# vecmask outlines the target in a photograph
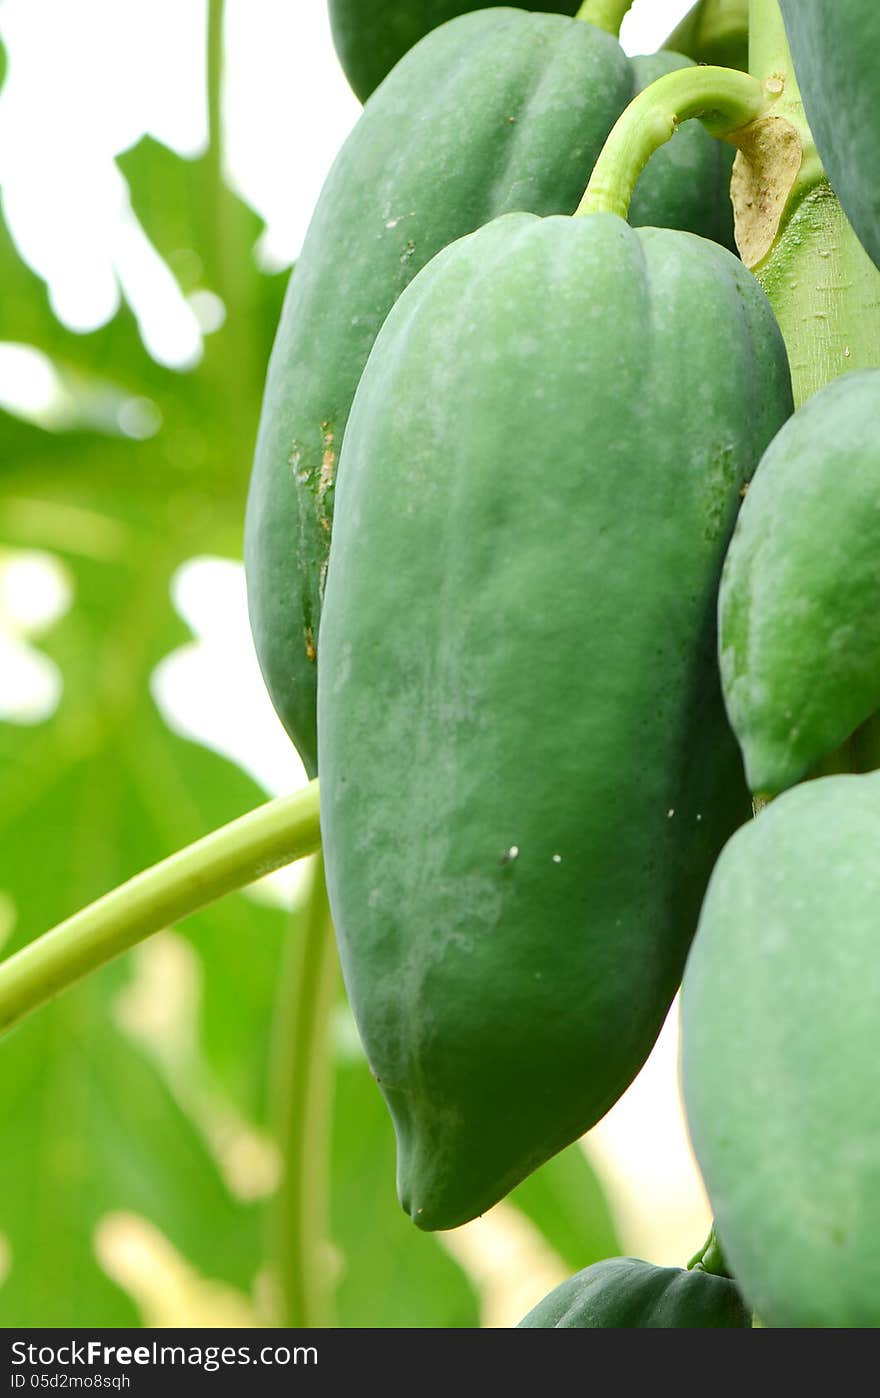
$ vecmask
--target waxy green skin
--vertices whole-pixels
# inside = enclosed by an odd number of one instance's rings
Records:
[[[880,1004],[880,859],[880,775],[831,777],[802,784],[781,796],[730,840],[712,877],[684,978],[682,1048],[684,1094],[691,1134],[727,1260],[763,1325],[789,1327],[877,1327],[880,1323],[880,1076],[876,1049]]]
[[[316,667],[324,580],[330,543],[337,465],[351,402],[376,334],[399,294],[438,250],[501,213],[518,209],[540,214],[573,213],[609,129],[633,94],[636,74],[614,38],[581,21],[499,8],[462,17],[430,35],[405,58],[368,104],[326,181],[288,291],[269,369],[247,510],[245,550],[249,608],[256,649],[272,701],[312,776],[316,769]],[[724,158],[698,123],[690,123],[648,165],[635,194],[646,217],[679,217],[691,230],[723,237],[725,213]]]
[[[675,992],[710,868],[728,833],[750,813],[738,755],[723,712],[715,658],[715,599],[721,564],[745,479],[791,408],[785,351],[768,305],[752,276],[723,248],[685,233],[632,229],[611,215],[571,219],[509,215],[444,251],[404,294],[384,326],[359,386],[344,450],[319,662],[321,802],[328,885],[350,998],[372,1068],[390,1107],[398,1138],[398,1186],[403,1207],[422,1228],[451,1228],[482,1212],[606,1113],[644,1062]]]
[[[517,1328],[752,1328],[752,1318],[734,1281],[702,1271],[660,1267],[635,1258],[613,1258],[594,1264],[555,1288],[524,1317]]]
[[[329,0],[330,22],[337,54],[352,88],[361,101],[365,101],[400,59],[425,35],[442,24],[465,13],[490,8],[486,0]],[[530,0],[529,10],[574,15],[582,0]]]
[[[793,784],[880,708],[880,370],[846,374],[810,399],[786,424],[766,452],[748,492],[725,563],[719,598],[719,657],[727,711],[743,752],[750,789],[773,794]]]
[[[808,122],[828,177],[859,239],[876,264],[880,267],[880,7],[875,0],[781,0],[781,7]]]

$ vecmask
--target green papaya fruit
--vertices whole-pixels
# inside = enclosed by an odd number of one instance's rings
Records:
[[[526,1315],[517,1328],[751,1328],[752,1318],[734,1281],[702,1271],[658,1266],[629,1257],[608,1259],[588,1267],[554,1289]]]
[[[748,70],[749,0],[699,0],[668,37],[664,47],[685,54],[698,63]]]
[[[324,579],[330,543],[337,464],[351,402],[376,334],[401,291],[439,249],[503,212],[573,213],[605,137],[633,91],[634,73],[616,40],[582,21],[499,8],[464,16],[432,33],[404,58],[369,103],[329,174],[288,290],[268,374],[247,508],[245,551],[249,609],[256,648],[269,693],[311,776],[316,772],[316,661]],[[687,220],[700,211],[691,196],[665,193],[670,186],[710,190],[718,171],[714,142],[692,122],[696,143],[685,131],[674,137],[675,160],[659,150],[639,181],[638,198],[655,211],[678,209]],[[718,226],[714,204],[704,215],[707,234]]]
[[[410,284],[381,330],[357,392],[343,451],[318,667],[322,822],[330,895],[353,1012],[397,1130],[400,1201],[418,1225],[430,1229],[454,1227],[481,1212],[604,1115],[643,1064],[676,990],[706,879],[723,840],[749,812],[736,745],[723,713],[715,654],[715,591],[742,484],[792,407],[785,349],[768,304],[752,275],[725,249],[689,234],[630,227],[610,214],[571,218],[510,214],[446,249]]]
[[[505,211],[523,209],[540,214],[573,211],[608,132],[631,94],[631,70],[616,40],[591,26],[556,16],[497,9],[466,15],[432,34],[405,58],[372,100],[337,158],[319,200],[287,294],[269,368],[247,509],[245,552],[250,617],[258,656],[271,698],[312,776],[316,766],[315,665],[324,577],[329,549],[337,461],[351,401],[376,334],[401,291],[440,248]]]
[[[880,267],[880,7],[875,0],[781,0],[781,7],[808,122],[828,177],[857,235],[876,265]]]
[[[777,799],[731,839],[713,873],[683,981],[682,1080],[690,1129],[727,1259],[743,1291],[764,1325],[791,1327],[880,1327],[880,1078],[876,1050],[880,1003],[877,945],[880,920],[880,774],[835,776],[801,784]]]
[[[490,8],[484,0],[328,0],[332,34],[338,57],[353,90],[361,101],[365,101],[402,57],[424,36],[439,26],[465,13]],[[547,12],[573,16],[582,0],[530,0],[529,11]]]
[[[682,124],[669,141],[655,152],[636,185],[630,205],[628,220],[632,226],[658,226],[694,232],[718,242],[735,252],[733,208],[729,193],[735,152],[733,145],[712,138],[699,121],[689,121]],[[636,93],[668,73],[693,65],[690,59],[676,53],[663,52],[631,58]]]
[[[767,450],[744,502],[724,567],[719,598],[719,656],[727,712],[744,754],[747,778],[752,790],[772,794],[792,785],[880,708],[880,369],[846,374],[810,399],[781,430]]]

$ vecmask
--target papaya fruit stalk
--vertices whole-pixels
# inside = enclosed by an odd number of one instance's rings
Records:
[[[576,19],[583,20],[618,37],[624,17],[632,7],[633,0],[585,0],[575,15]]]
[[[653,153],[670,139],[681,122],[699,117],[713,135],[737,143],[740,132],[770,110],[777,94],[750,76],[731,69],[709,67],[679,69],[660,78],[636,97],[617,121],[595,165],[576,214],[607,212],[626,218],[638,177]]]

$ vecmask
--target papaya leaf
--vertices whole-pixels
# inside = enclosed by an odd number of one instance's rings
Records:
[[[93,335],[76,336],[54,320],[43,285],[19,258],[5,227],[0,223],[0,262],[4,283],[0,338],[33,345],[85,379],[100,377],[155,405],[159,430],[146,441],[111,432],[43,430],[8,415],[0,417],[4,464],[0,506],[0,536],[6,546],[44,549],[60,558],[72,582],[73,606],[40,642],[64,679],[60,706],[47,722],[31,727],[0,723],[0,888],[15,918],[8,953],[140,869],[261,801],[263,793],[232,764],[171,734],[151,701],[148,682],[157,662],[189,636],[170,606],[169,581],[192,553],[238,554],[249,464],[259,407],[258,369],[233,399],[218,390],[244,355],[240,328],[228,317],[196,371],[182,376],[149,360],[128,309]],[[261,1209],[235,1194],[208,1123],[192,1110],[193,1094],[119,1019],[120,995],[131,986],[133,961],[127,957],[71,991],[0,1043],[0,1112],[7,1149],[0,1165],[0,1230],[10,1242],[12,1265],[0,1293],[2,1323],[38,1325],[128,1324],[135,1318],[132,1303],[101,1269],[94,1253],[94,1227],[106,1214],[125,1209],[148,1218],[201,1273],[247,1291],[263,1261]],[[285,915],[237,895],[180,928],[191,937],[199,970],[202,1041],[191,1057],[219,1102],[245,1124],[258,1125],[266,1116],[266,1062],[270,1015]],[[279,293],[246,257],[239,278],[258,287],[264,318],[247,326],[254,366],[266,359]],[[196,166],[164,151],[155,158],[166,174],[150,186],[155,210],[175,200]]]

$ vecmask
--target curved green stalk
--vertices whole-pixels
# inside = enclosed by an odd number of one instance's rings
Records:
[[[338,965],[321,855],[317,858],[305,923],[289,942],[277,999],[273,1071],[275,1123],[284,1163],[280,1189],[271,1216],[270,1255],[276,1257],[280,1292],[280,1324],[291,1327],[326,1327],[332,1324],[329,1224],[329,1192],[333,1063],[330,1039],[330,1023],[338,981]]]
[[[71,985],[147,937],[225,895],[320,848],[318,780],[301,790],[259,807],[141,873],[0,962],[0,1035]]]
[[[726,1261],[715,1231],[714,1221],[708,1237],[703,1245],[687,1264],[687,1270],[698,1270],[717,1276],[730,1279],[731,1275],[728,1269]]]
[[[575,19],[583,20],[618,37],[623,19],[632,6],[635,0],[584,0],[576,14]]]
[[[608,212],[625,218],[638,177],[653,153],[671,138],[680,123],[691,118],[701,117],[713,135],[729,139],[739,130],[754,121],[766,111],[770,98],[761,83],[752,77],[734,70],[714,67],[696,67],[678,70],[664,76],[640,93],[625,110],[612,130],[595,166],[577,213]]]

